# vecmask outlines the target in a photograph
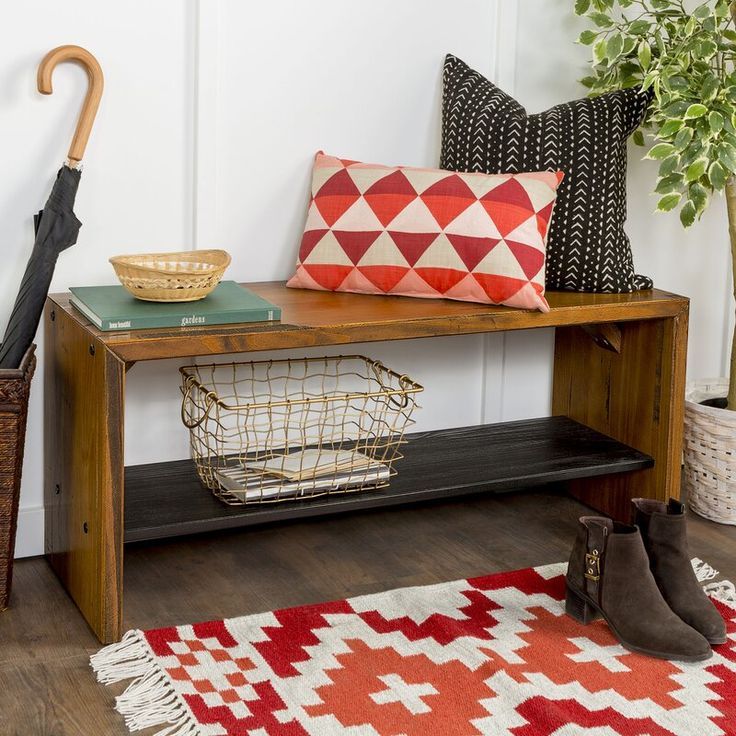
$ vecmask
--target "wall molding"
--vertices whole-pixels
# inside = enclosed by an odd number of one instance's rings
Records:
[[[194,81],[192,102],[194,119],[192,177],[192,248],[196,249],[213,247],[216,230],[217,200],[217,126],[220,55],[219,45],[221,14],[221,3],[209,0],[197,0],[194,17]]]
[[[18,516],[18,521],[15,552],[15,559],[44,555],[44,526],[45,511],[43,505],[21,507]]]
[[[517,2],[510,2],[502,0],[493,0],[496,31],[492,52],[493,56],[492,67],[492,76],[499,85],[510,94],[515,93],[517,64],[518,6]]]
[[[518,10],[517,3],[510,3],[503,0],[493,0],[491,10],[494,20],[495,34],[490,47],[488,76],[512,95],[515,91],[517,62],[516,53],[518,26]],[[480,403],[480,421],[483,424],[503,421],[504,417],[504,396],[505,392],[507,343],[505,333],[483,335],[483,361]]]

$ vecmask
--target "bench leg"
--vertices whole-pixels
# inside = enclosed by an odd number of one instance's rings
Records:
[[[47,559],[94,632],[103,643],[118,641],[122,632],[123,459],[123,401],[125,366],[98,341],[93,341],[72,317],[48,302],[45,313],[45,439],[44,443],[45,545]]]
[[[679,499],[687,344],[688,312],[684,311],[673,317],[620,323],[620,345],[617,350],[607,349],[579,327],[558,328],[556,332],[552,413],[568,416],[652,456],[655,461],[654,467],[629,474],[576,481],[570,484],[571,493],[586,504],[618,520],[630,520],[630,500],[633,496],[665,500],[671,497]]]

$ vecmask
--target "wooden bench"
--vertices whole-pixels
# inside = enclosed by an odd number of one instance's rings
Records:
[[[259,283],[246,286],[282,308],[282,322],[102,333],[69,305],[68,295],[50,295],[45,310],[45,471],[46,553],[50,563],[101,642],[113,642],[122,636],[122,579],[124,542],[134,541],[479,492],[501,490],[564,480],[577,498],[614,517],[627,518],[632,495],[661,499],[679,496],[680,464],[689,300],[658,290],[621,295],[549,293],[549,314],[457,302],[367,296],[286,289],[282,283]],[[123,424],[126,374],[137,362],[391,340],[530,329],[556,326],[552,417],[411,435],[396,479],[383,491],[251,507],[228,507],[216,501],[199,482],[190,461],[124,467]]]

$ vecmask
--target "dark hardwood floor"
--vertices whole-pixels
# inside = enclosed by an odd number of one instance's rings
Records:
[[[566,560],[578,517],[589,510],[554,488],[535,491],[459,499],[449,502],[318,519],[125,547],[125,628],[151,628],[227,617],[374,592],[402,586],[432,583]],[[0,614],[0,736],[112,736],[129,733],[113,708],[113,697],[123,686],[105,687],[96,683],[87,659],[100,646],[42,558],[17,562],[10,610]],[[690,525],[691,552],[719,569],[724,577],[736,579],[736,528],[714,524],[692,515]]]

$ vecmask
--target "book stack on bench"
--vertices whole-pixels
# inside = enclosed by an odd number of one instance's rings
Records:
[[[206,298],[192,302],[153,302],[136,299],[121,285],[107,286],[72,287],[70,303],[101,331],[124,331],[176,327],[187,328],[211,325],[279,321],[281,317],[281,309],[234,281],[223,281]]]

